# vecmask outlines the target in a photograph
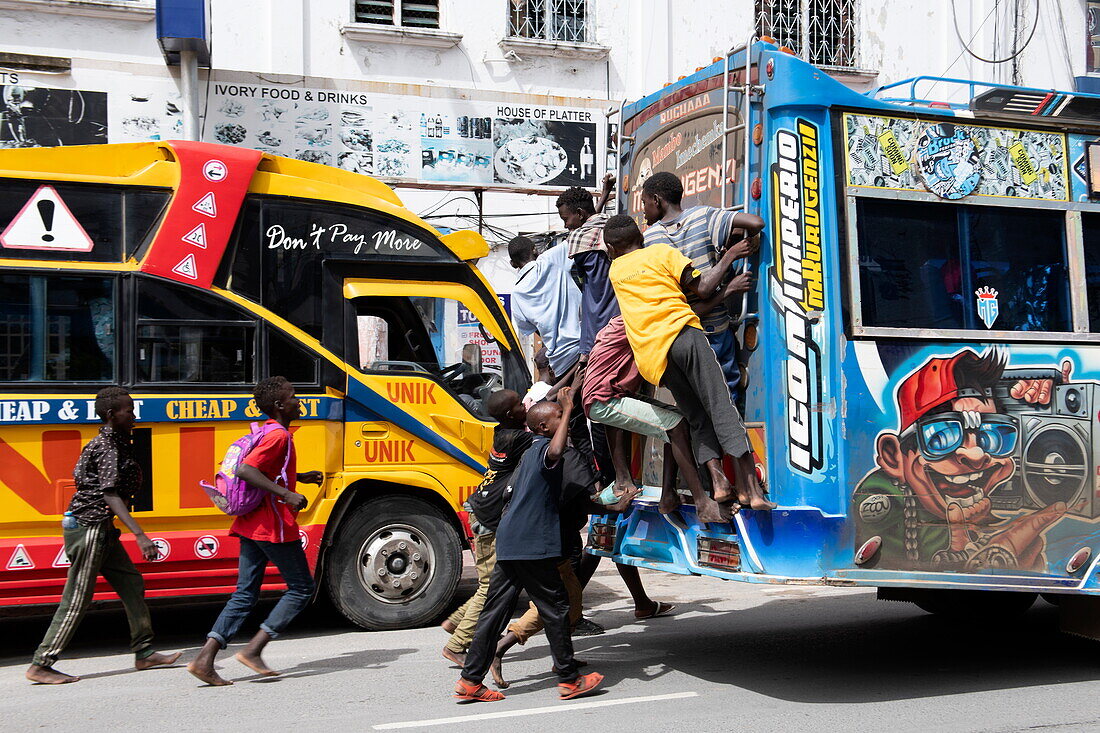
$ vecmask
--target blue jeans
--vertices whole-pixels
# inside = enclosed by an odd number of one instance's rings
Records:
[[[299,541],[276,543],[240,538],[240,550],[237,588],[220,614],[208,636],[218,641],[224,649],[257,603],[268,560],[274,564],[288,587],[260,627],[273,638],[277,637],[309,603],[315,587],[304,551]]]
[[[707,338],[714,352],[730,391],[732,401],[736,404],[739,400],[740,378],[740,371],[737,359],[739,347],[734,328],[732,326],[719,333],[706,333]]]

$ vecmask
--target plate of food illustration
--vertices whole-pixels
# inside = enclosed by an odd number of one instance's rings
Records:
[[[498,150],[494,157],[495,171],[501,180],[519,184],[540,184],[555,178],[564,171],[568,163],[566,151],[556,142],[546,137],[526,136],[511,139]]]

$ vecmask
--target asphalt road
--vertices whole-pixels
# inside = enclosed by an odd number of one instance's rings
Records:
[[[607,677],[607,691],[595,697],[559,703],[543,639],[516,648],[505,669],[513,683],[504,702],[458,706],[449,695],[458,673],[439,656],[446,635],[438,628],[374,633],[357,631],[323,608],[309,610],[264,656],[283,676],[259,679],[225,653],[220,669],[237,684],[226,688],[203,687],[181,667],[133,672],[122,611],[98,612],[87,619],[59,669],[83,676],[81,683],[57,687],[33,686],[22,675],[46,625],[46,619],[0,619],[0,729],[250,731],[379,730],[586,731],[935,731],[1100,730],[1096,680],[1100,675],[1100,645],[1058,633],[1055,609],[1040,600],[1023,619],[974,618],[966,622],[947,622],[927,615],[909,604],[878,602],[872,592],[832,588],[754,586],[708,579],[644,573],[651,596],[678,603],[675,616],[635,623],[618,575],[606,564],[593,579],[586,600],[590,617],[608,627],[606,635],[576,638],[578,655]],[[154,609],[161,650],[184,650],[184,662],[192,657],[219,608]]]

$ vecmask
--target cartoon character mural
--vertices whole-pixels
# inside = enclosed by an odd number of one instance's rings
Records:
[[[1059,369],[1007,369],[1007,352],[993,347],[981,354],[967,348],[947,357],[930,358],[900,381],[894,393],[899,425],[878,434],[875,449],[876,467],[859,484],[851,497],[857,548],[876,536],[881,539],[880,550],[866,568],[976,572],[986,570],[1046,571],[1046,533],[1065,518],[1091,520],[1100,515],[1100,505],[1094,495],[1096,412],[1100,396],[1100,383],[1070,381],[1072,362],[1064,361]]]

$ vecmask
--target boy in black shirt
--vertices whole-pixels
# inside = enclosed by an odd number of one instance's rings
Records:
[[[496,644],[514,610],[521,590],[526,590],[545,622],[545,628],[559,681],[560,699],[569,699],[592,693],[604,678],[598,673],[579,675],[574,657],[568,619],[569,601],[558,567],[563,551],[560,516],[561,502],[590,487],[565,487],[564,457],[568,442],[568,420],[572,406],[572,390],[566,386],[559,391],[557,403],[540,402],[528,411],[527,423],[540,434],[521,460],[513,475],[511,501],[497,528],[497,564],[491,577],[487,598],[460,678],[455,687],[455,697],[469,701],[496,701],[504,698],[503,694],[487,689],[482,682],[495,656]]]
[[[493,446],[489,458],[487,471],[482,482],[466,503],[471,516],[471,528],[474,533],[472,548],[478,575],[478,586],[474,595],[441,624],[451,635],[442,652],[443,657],[461,666],[465,664],[466,652],[471,642],[487,595],[490,577],[496,564],[496,531],[508,498],[507,494],[513,472],[525,452],[533,443],[534,435],[526,430],[525,423],[527,412],[519,393],[505,389],[493,393],[487,400],[486,410],[500,424],[495,428]]]
[[[112,521],[116,515],[135,536],[138,550],[146,561],[155,561],[158,551],[129,512],[133,494],[142,484],[142,471],[133,454],[132,432],[135,421],[134,403],[129,393],[120,387],[108,387],[96,394],[95,412],[105,424],[83,450],[74,470],[76,489],[63,522],[64,550],[71,563],[59,606],[26,674],[30,681],[43,684],[61,684],[75,682],[80,679],[53,669],[58,657],[71,640],[93,597],[97,575],[102,574],[122,600],[131,631],[131,648],[135,655],[135,667],[140,670],[174,663],[181,654],[165,655],[152,650],[152,622],[144,597],[144,580],[119,540],[120,532]]]

